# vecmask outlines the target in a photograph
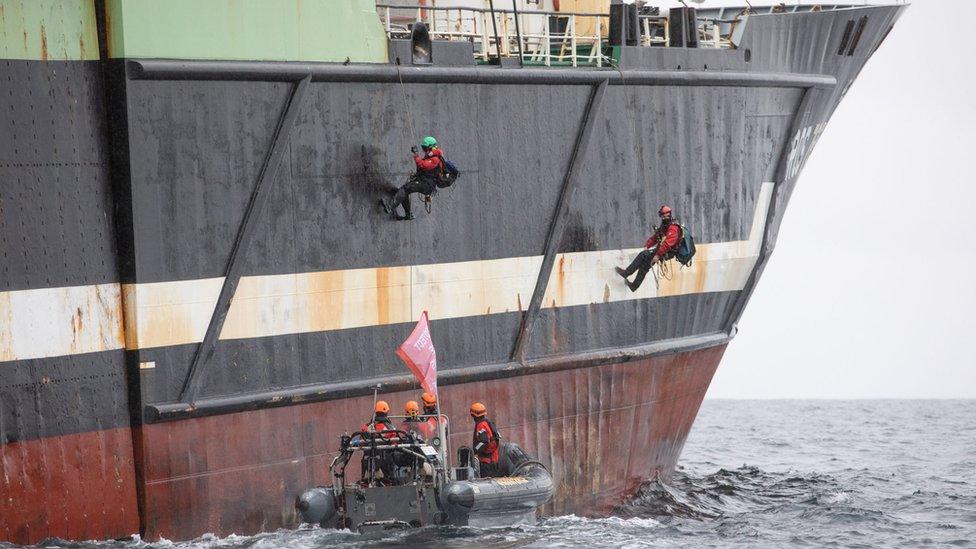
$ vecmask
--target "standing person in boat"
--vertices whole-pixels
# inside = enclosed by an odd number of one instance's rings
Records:
[[[373,417],[371,421],[362,425],[360,429],[361,432],[369,432],[384,433],[382,437],[388,439],[396,438],[395,426],[388,416],[390,408],[387,402],[380,400],[375,404]],[[376,475],[391,483],[394,478],[394,466],[391,450],[367,450],[363,451],[363,462],[362,471],[365,478],[369,469],[368,463],[371,459],[379,469],[380,475]]]
[[[438,414],[437,405],[437,399],[435,395],[428,392],[424,392],[421,397],[421,400],[423,404],[423,415],[435,416]]]
[[[398,188],[391,202],[380,199],[381,205],[386,213],[391,215],[398,220],[410,220],[415,218],[411,212],[410,194],[418,193],[428,196],[433,194],[439,183],[446,175],[446,160],[434,137],[428,136],[423,138],[421,145],[424,154],[419,152],[416,146],[411,148],[417,171],[406,184]],[[402,204],[405,215],[401,216],[397,214],[397,209]]]
[[[427,423],[425,419],[420,417],[420,407],[417,401],[410,400],[405,405],[404,411],[406,416],[401,425],[401,430],[407,432],[412,432],[417,434],[425,441],[430,440],[426,429]]]
[[[478,402],[471,404],[470,413],[475,423],[472,447],[480,463],[480,478],[489,478],[500,476],[499,464],[499,456],[500,436],[497,429],[487,416],[487,410],[484,404]]]
[[[387,402],[381,400],[376,402],[374,409],[374,414],[371,421],[362,425],[360,431],[367,432],[375,432],[396,431],[393,423],[388,416],[390,409]],[[383,436],[386,438],[393,438],[397,435],[394,433],[389,433]]]
[[[447,419],[439,414],[436,395],[428,392],[423,392],[421,399],[423,406],[423,414],[425,418],[426,425],[425,430],[430,436],[426,439],[431,441],[433,436],[439,436],[438,427],[438,417],[444,425],[446,437],[448,434],[448,426]]]
[[[616,272],[624,278],[625,283],[632,292],[636,291],[641,285],[647,273],[656,263],[672,258],[681,239],[681,229],[679,224],[673,220],[671,208],[667,205],[662,205],[658,213],[662,223],[655,228],[654,232],[646,242],[643,251],[639,253],[626,269],[615,267]],[[632,283],[627,278],[636,271],[637,275]]]

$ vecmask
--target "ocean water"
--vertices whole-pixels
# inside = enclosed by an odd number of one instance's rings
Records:
[[[107,549],[189,548],[292,548],[421,546],[428,547],[816,547],[865,547],[976,546],[976,401],[706,401],[685,447],[679,469],[669,483],[648,483],[610,518],[592,519],[567,516],[543,518],[537,525],[502,529],[430,528],[372,537],[313,528],[222,538],[208,536],[186,543],[103,542],[94,545]],[[88,545],[50,540],[45,547],[77,547]]]

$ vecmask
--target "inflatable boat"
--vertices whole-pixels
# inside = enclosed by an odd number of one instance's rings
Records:
[[[462,447],[457,454],[457,466],[451,468],[445,459],[448,453],[437,436],[429,444],[411,431],[360,432],[341,438],[339,455],[331,463],[332,485],[310,488],[296,498],[296,508],[303,522],[331,528],[349,529],[358,532],[437,525],[492,527],[535,522],[537,509],[550,500],[554,492],[552,476],[546,466],[531,457],[518,444],[503,442],[500,446],[499,469],[503,476],[479,479],[478,462],[468,447]],[[358,480],[349,480],[347,474],[355,474],[355,456],[361,456]]]

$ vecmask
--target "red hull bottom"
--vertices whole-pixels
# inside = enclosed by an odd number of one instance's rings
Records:
[[[23,544],[35,543],[49,537],[80,540],[103,539],[130,535],[139,531],[139,527],[132,441],[132,434],[129,427],[10,443],[0,446],[0,540]]]
[[[136,452],[103,444],[84,451],[85,458],[56,479],[52,476],[50,439],[28,443],[34,450],[3,447],[4,473],[18,467],[22,481],[13,498],[0,500],[0,538],[20,543],[34,542],[49,536],[82,539],[117,537],[141,531],[145,539],[190,539],[209,532],[219,535],[250,534],[295,525],[294,497],[307,487],[328,483],[327,469],[341,433],[355,429],[371,415],[372,396],[147,425],[131,432]],[[505,439],[516,442],[551,466],[558,492],[545,512],[549,514],[605,515],[649,478],[668,475],[673,469],[724,350],[723,346],[633,361],[446,386],[440,390],[445,410],[452,419],[451,448],[470,443],[471,424],[466,411],[472,401],[484,402]],[[396,413],[406,400],[419,398],[416,392],[382,394]],[[89,455],[106,456],[118,464],[118,476],[108,478],[106,463],[92,467]],[[133,478],[140,478],[141,525],[137,519]],[[105,431],[74,436],[94,441],[105,440]],[[87,448],[91,441],[78,443],[78,448]],[[55,489],[59,483],[72,488]]]

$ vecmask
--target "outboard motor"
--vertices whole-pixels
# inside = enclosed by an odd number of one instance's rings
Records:
[[[499,468],[503,476],[514,476],[518,475],[523,467],[531,463],[538,464],[538,462],[532,458],[517,444],[509,442],[502,442],[499,449]]]
[[[318,487],[305,490],[296,500],[296,508],[301,518],[302,522],[310,524],[317,524],[323,526],[331,526],[337,516],[337,509],[335,497],[331,489],[324,487]]]
[[[463,446],[457,449],[458,467],[453,468],[455,472],[454,479],[457,480],[470,480],[477,478],[476,471],[474,468],[474,460],[473,451],[468,446]]]

